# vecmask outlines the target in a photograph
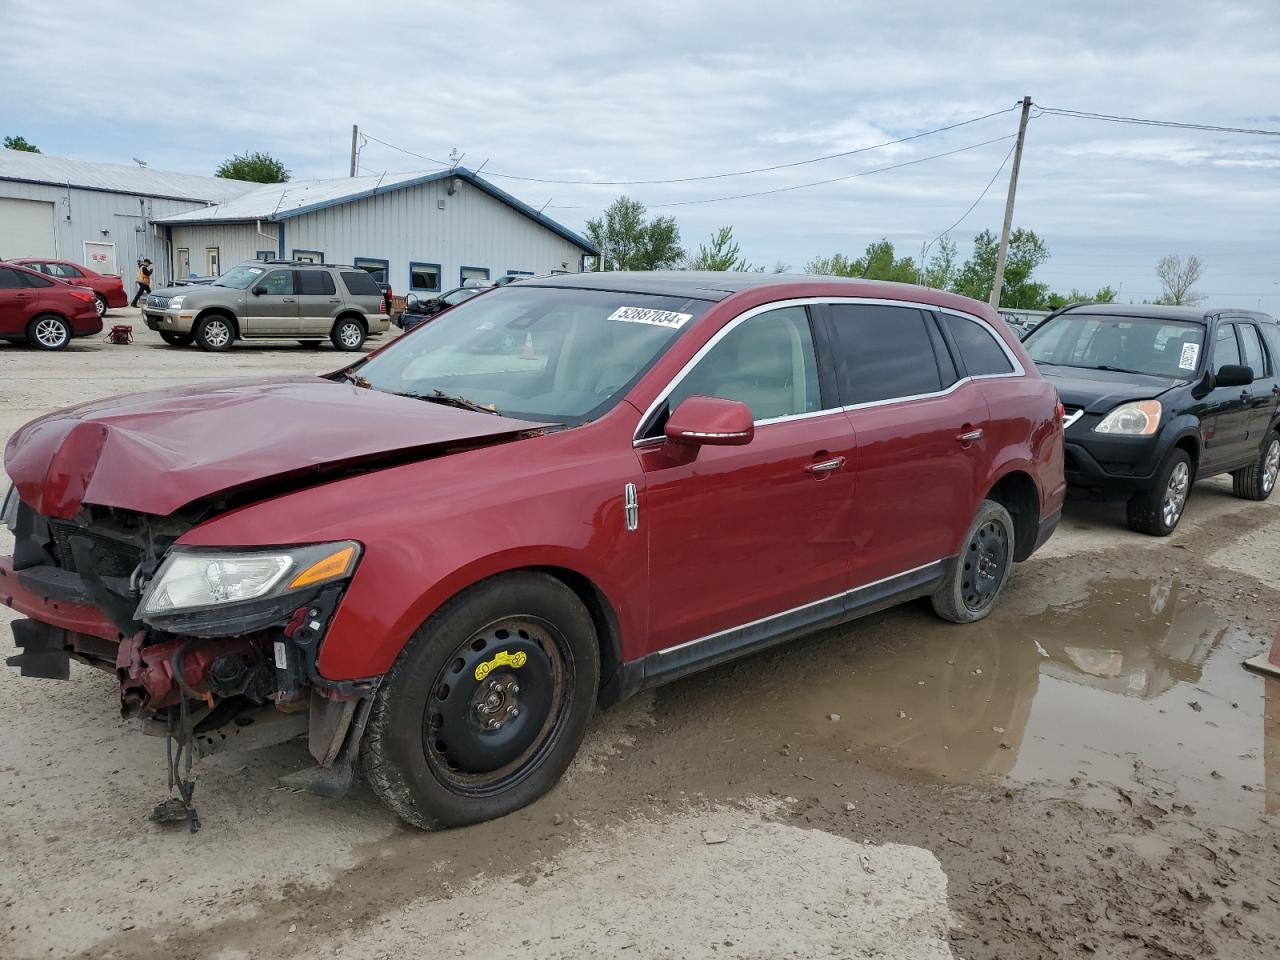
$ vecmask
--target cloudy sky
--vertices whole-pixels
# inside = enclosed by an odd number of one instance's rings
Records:
[[[751,261],[800,268],[815,255],[854,254],[882,236],[913,255],[973,205],[1009,153],[1018,115],[1011,112],[897,145],[763,173],[665,184],[581,185],[515,179],[626,181],[700,177],[801,161],[883,143],[1011,107],[1026,93],[1040,106],[1227,126],[1280,129],[1280,9],[1275,0],[1117,4],[1078,0],[1067,13],[1024,2],[858,4],[802,0],[765,4],[653,0],[626,10],[609,3],[418,2],[269,4],[134,2],[125,7],[67,0],[54,5],[0,0],[0,87],[6,91],[0,133],[20,133],[50,154],[206,173],[234,152],[263,149],[283,159],[297,180],[346,175],[352,123],[370,136],[359,159],[363,171],[432,169],[456,147],[466,165],[578,230],[621,192],[677,217],[687,246],[730,223]],[[1207,266],[1200,288],[1216,303],[1280,310],[1280,138],[1144,127],[1043,114],[1030,121],[1014,222],[1043,236],[1053,256],[1040,275],[1057,289],[1120,286],[1122,301],[1159,294],[1152,267],[1162,254],[1198,254]],[[1000,226],[1009,166],[954,233],[964,255],[974,232]],[[833,180],[762,196],[739,196]]]

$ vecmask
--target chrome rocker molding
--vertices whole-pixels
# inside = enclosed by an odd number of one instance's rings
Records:
[[[732,628],[663,649],[621,666],[621,674],[609,692],[621,699],[632,694],[818,630],[852,620],[899,604],[907,600],[932,594],[948,575],[955,558],[945,558],[845,592]]]

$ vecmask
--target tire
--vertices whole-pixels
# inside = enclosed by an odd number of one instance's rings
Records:
[[[319,347],[322,341],[320,340],[310,339],[312,340],[299,340],[298,343],[304,347],[313,349]]]
[[[535,801],[555,785],[578,750],[595,706],[599,681],[599,650],[592,618],[577,596],[559,580],[543,573],[518,572],[485,580],[448,601],[412,636],[375,695],[361,751],[362,768],[373,791],[388,808],[415,828],[434,829],[471,824],[506,815]]]
[[[95,293],[95,308],[100,319],[106,316],[109,306],[104,296],[99,293]]]
[[[1272,430],[1265,438],[1256,461],[1248,467],[1232,473],[1233,493],[1237,497],[1258,501],[1263,501],[1269,498],[1275,487],[1277,479],[1280,474],[1280,434]]]
[[[1194,478],[1195,471],[1189,455],[1183,449],[1173,448],[1156,475],[1156,481],[1151,488],[1134,492],[1127,504],[1127,523],[1132,530],[1154,536],[1169,536],[1176,527],[1184,512]]]
[[[1006,508],[993,500],[984,500],[966,534],[961,554],[956,560],[945,582],[931,597],[933,609],[940,618],[956,623],[970,623],[985,618],[994,607],[1009,578],[1016,546],[1014,524]]]
[[[190,345],[193,340],[193,335],[189,334],[184,334],[171,331],[159,331],[159,335],[166,344],[177,347],[184,347]]]
[[[194,331],[194,339],[198,346],[203,350],[211,352],[223,352],[230,348],[235,339],[235,327],[233,321],[221,314],[212,314],[198,321]]]
[[[332,329],[330,339],[334,346],[341,351],[356,351],[361,348],[367,335],[364,324],[359,320],[353,317],[348,316],[339,318],[335,323]]]
[[[53,351],[65,349],[72,338],[72,329],[66,320],[54,314],[41,314],[31,320],[26,330],[26,338],[28,344],[39,349]]]

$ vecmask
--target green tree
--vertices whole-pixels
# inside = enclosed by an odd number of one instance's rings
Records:
[[[710,246],[700,244],[696,255],[687,258],[687,268],[691,270],[718,271],[757,272],[763,269],[754,266],[741,256],[739,244],[734,240],[732,226],[724,226],[711,236]]]
[[[608,207],[600,218],[588,220],[586,231],[588,237],[601,252],[601,269],[638,270],[644,271],[676,268],[686,256],[680,245],[679,229],[674,217],[658,217],[646,221],[646,208],[642,203],[622,196]]]
[[[1050,294],[1047,299],[1046,308],[1052,310],[1056,310],[1071,303],[1085,302],[1110,303],[1115,301],[1117,293],[1111,286],[1107,285],[1099,289],[1092,295],[1074,288],[1066,295],[1055,293]]]
[[[282,162],[263,152],[247,152],[238,154],[220,164],[215,173],[217,177],[261,183],[280,183],[290,180],[290,173],[285,167]]]
[[[1192,288],[1199,281],[1203,274],[1203,264],[1197,256],[1189,255],[1184,262],[1181,257],[1168,255],[1157,261],[1156,274],[1162,285],[1163,293],[1155,300],[1156,304],[1196,306],[1205,300],[1205,296]]]
[[[959,270],[957,246],[945,233],[937,242],[937,246],[924,269],[923,284],[934,289],[945,290],[951,289],[956,280]]]
[[[26,140],[23,136],[18,135],[4,136],[3,143],[4,148],[14,150],[33,153],[41,153],[39,148]]]
[[[999,299],[1000,306],[1015,309],[1047,309],[1049,294],[1048,285],[1031,280],[1034,270],[1048,260],[1050,254],[1046,245],[1033,231],[1020,228],[1011,233],[1006,262],[1003,287]],[[960,268],[952,288],[956,292],[983,301],[989,298],[994,281],[999,242],[989,229],[975,236],[973,255]]]
[[[915,261],[911,257],[896,258],[893,242],[885,238],[868,245],[862,257],[851,260],[841,254],[813,259],[806,266],[806,272],[812,274],[886,280],[914,283],[920,278]]]

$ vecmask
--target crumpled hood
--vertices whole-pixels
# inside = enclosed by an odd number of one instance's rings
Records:
[[[23,501],[42,515],[65,519],[74,516],[85,503],[164,515],[196,500],[286,478],[421,451],[424,456],[443,447],[509,439],[544,425],[415,400],[308,375],[278,379],[219,381],[101,400],[62,410],[31,421],[12,435],[5,450],[4,464]]]
[[[1156,398],[1182,381],[1164,377],[1043,364],[1037,366],[1041,375],[1058,389],[1060,398],[1065,405],[1080,407],[1091,413],[1103,413],[1126,401]]]

